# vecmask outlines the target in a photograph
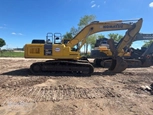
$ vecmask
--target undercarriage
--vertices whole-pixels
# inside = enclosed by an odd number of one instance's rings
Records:
[[[43,74],[47,74],[45,73],[53,74],[51,73],[58,74],[63,74],[63,73],[67,74],[86,75],[90,75],[94,72],[94,68],[93,68],[92,64],[91,64],[86,60],[81,60],[77,61],[71,60],[49,60],[45,62],[39,62],[33,63],[30,67],[30,71],[34,74],[38,74],[36,75]]]

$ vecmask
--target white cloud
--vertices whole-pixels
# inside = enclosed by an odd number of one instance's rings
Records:
[[[91,1],[91,4],[95,2],[96,1]]]
[[[10,34],[17,35],[15,34],[17,33],[13,32]]]
[[[1,29],[4,27],[0,26],[0,30]]]
[[[24,35],[21,33],[17,33],[13,32],[10,34],[15,35]]]
[[[24,35],[22,33],[18,33],[18,35]]]
[[[96,6],[99,8],[100,6],[101,5]]]
[[[90,7],[94,8],[96,5],[97,4],[94,4]]]
[[[104,1],[104,4],[106,4],[106,1]]]
[[[153,3],[152,1],[149,5],[149,7],[153,8]]]

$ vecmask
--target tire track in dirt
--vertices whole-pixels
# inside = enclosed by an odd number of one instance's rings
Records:
[[[27,87],[32,86],[36,84],[39,84],[44,82],[48,79],[50,78],[40,77],[29,77],[29,78],[17,80],[15,79],[16,80],[11,80],[11,81],[8,79],[2,81],[0,81],[1,85],[0,83],[0,87],[4,88],[7,87]],[[7,81],[8,80],[8,83]]]
[[[1,78],[0,76],[0,86],[4,83],[8,81],[10,78],[9,77],[5,77]]]
[[[56,101],[64,100],[81,99],[94,99],[108,97],[114,97],[118,95],[112,89],[105,87],[96,87],[86,88],[76,87],[65,85],[67,86],[63,86],[59,85],[61,86],[51,87],[28,87],[16,88],[15,90],[12,88],[8,88],[10,89],[5,90],[5,93],[3,93],[2,97],[1,97],[3,101],[1,101],[1,103],[10,98],[13,96],[14,97],[24,97],[29,98],[35,101],[36,102]],[[0,91],[4,91],[5,88],[1,88]]]

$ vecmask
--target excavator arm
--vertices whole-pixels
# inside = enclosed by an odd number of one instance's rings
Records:
[[[134,41],[139,41],[140,40],[141,41],[141,40],[153,40],[153,34],[144,34],[144,33],[138,33],[135,39],[134,39]],[[152,43],[148,46],[148,48],[145,50],[145,52],[143,52],[144,50],[143,51],[141,50],[142,55],[140,55],[140,57],[145,57],[147,55],[151,53],[152,54],[153,53],[152,49],[153,49],[153,43]],[[143,52],[143,53],[142,52]],[[138,53],[139,54],[139,53]]]
[[[78,48],[78,52],[82,46],[86,43],[86,39],[88,36],[98,32],[106,31],[123,30],[127,30],[128,28],[128,33],[126,34],[125,39],[124,39],[122,44],[119,44],[118,48],[119,52],[123,47],[123,46],[127,45],[129,41],[133,41],[130,39],[133,38],[133,34],[134,36],[136,32],[137,34],[137,32],[141,27],[141,23],[142,19],[138,19],[140,20],[123,20],[111,21],[103,22],[95,21],[86,26],[71,40],[65,45],[68,46],[72,48],[77,44],[80,43],[80,47]],[[134,31],[133,29],[134,27]]]
[[[137,23],[133,23],[135,24],[131,27],[133,28],[128,29],[128,30],[125,35],[119,42],[115,48],[113,39],[108,40],[108,42],[110,46],[110,50],[113,52],[114,56],[117,56],[122,50],[125,46],[129,46],[128,47],[132,44],[140,30],[142,25],[143,20],[141,19],[139,19]],[[125,54],[120,55],[122,56]]]
[[[151,34],[138,33],[135,39],[134,40],[134,41],[145,40],[153,40],[153,33]]]
[[[126,45],[128,48],[132,43],[134,40],[136,36],[139,32],[141,28],[143,20],[142,19],[142,18],[138,20],[138,22],[133,25],[132,28],[128,29],[128,30],[125,35],[119,42],[116,47],[115,47],[113,39],[108,40],[108,41],[110,48],[111,51],[113,55],[112,64],[110,68],[108,69],[115,72],[119,72],[123,71],[127,68],[127,64],[122,58],[122,57],[124,54],[124,53],[121,55],[118,55]]]

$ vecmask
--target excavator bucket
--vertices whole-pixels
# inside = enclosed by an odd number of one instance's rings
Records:
[[[117,73],[124,71],[127,67],[127,63],[123,60],[124,59],[116,55],[118,54],[116,48],[114,44],[114,40],[113,39],[109,39],[108,41],[110,49],[115,58],[112,59],[111,65],[109,69],[111,71]]]
[[[126,61],[122,60],[124,59],[122,58],[118,56],[119,57],[117,57],[114,59],[112,59],[112,62],[110,67],[109,70],[116,73],[119,73],[123,71],[127,68],[128,65],[127,65]]]

